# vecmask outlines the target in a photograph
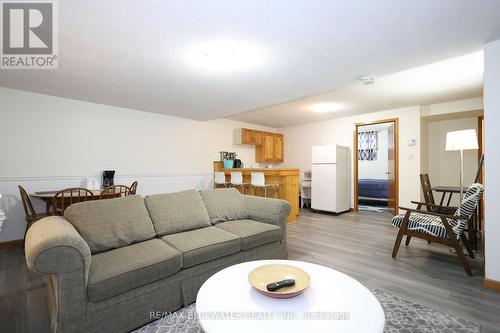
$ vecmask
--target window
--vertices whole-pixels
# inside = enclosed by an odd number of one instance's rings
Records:
[[[358,133],[358,160],[367,160],[372,161],[377,159],[377,131],[369,131],[367,132],[362,132]]]

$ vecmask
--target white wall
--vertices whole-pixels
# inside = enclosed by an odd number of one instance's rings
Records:
[[[479,110],[483,110],[483,98],[481,97],[467,99],[428,105],[422,106],[421,114],[423,117],[436,116],[451,115],[470,111]]]
[[[434,121],[425,122],[421,126],[427,126],[427,168],[432,186],[442,185],[449,186],[459,186],[460,176],[460,153],[457,151],[445,151],[446,133],[450,131],[469,129],[475,129],[477,134],[478,126],[478,119],[474,117],[469,118]],[[472,184],[476,175],[478,164],[478,150],[468,150],[464,152],[464,187]],[[456,195],[452,198],[451,205],[458,206],[460,196]],[[434,200],[440,200],[439,196]]]
[[[499,151],[500,139],[500,40],[485,45],[484,51],[485,59],[484,90],[485,148],[485,183],[486,187],[485,210],[485,278],[500,281],[500,155]]]
[[[388,163],[388,133],[387,129],[376,129],[377,133],[377,160],[364,160],[358,161],[358,175],[359,179],[387,179]],[[362,127],[363,132],[366,127]]]
[[[9,89],[0,88],[0,140],[1,144],[0,181],[0,193],[4,194],[0,202],[0,208],[6,211],[7,218],[0,233],[0,242],[22,238],[25,225],[24,216],[19,199],[18,184],[24,186],[29,192],[60,189],[65,187],[82,185],[85,178],[91,176],[99,177],[102,170],[109,169],[116,170],[116,182],[128,184],[137,179],[139,183],[139,193],[144,194],[175,191],[190,188],[204,189],[211,186],[213,167],[212,161],[219,159],[219,150],[237,151],[239,158],[244,162],[255,162],[254,148],[250,146],[233,145],[233,128],[248,127],[272,131],[273,129],[227,120],[202,122],[79,101]],[[37,201],[37,208],[43,211],[43,206]]]
[[[355,123],[359,123],[390,118],[399,118],[399,198],[401,207],[410,205],[410,201],[420,198],[420,185],[419,181],[420,163],[420,106],[411,107],[358,115],[301,125],[280,129],[285,137],[285,162],[283,166],[298,167],[302,170],[311,170],[311,147],[315,145],[332,144],[337,144],[350,147],[352,157],[353,151],[353,135],[355,128]],[[417,145],[408,147],[407,142],[411,137],[417,139]],[[351,195],[351,206],[355,201]]]

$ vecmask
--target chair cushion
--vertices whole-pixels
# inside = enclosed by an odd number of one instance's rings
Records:
[[[214,224],[226,221],[248,219],[250,216],[242,194],[236,188],[230,188],[226,189],[216,189],[203,191],[200,193],[210,218],[211,223]]]
[[[173,274],[180,270],[182,266],[181,255],[178,251],[159,239],[154,239],[105,252],[96,254],[91,257],[91,262],[89,271],[88,296],[91,301],[100,301],[148,283],[155,281]]]
[[[183,191],[184,192],[151,195],[145,198],[145,202],[156,231],[156,234],[160,236],[210,226],[210,219],[204,204],[200,195],[197,191],[193,190]]]
[[[409,230],[417,231],[441,238],[447,238],[447,233],[446,229],[443,224],[440,217],[426,214],[418,213],[411,213],[410,215],[408,227]],[[447,219],[448,224],[449,223],[458,238],[463,231],[461,224],[456,221],[451,219]],[[392,222],[393,227],[401,227],[405,214],[400,214],[393,217]]]
[[[251,220],[238,220],[236,221],[230,221],[217,224],[216,227],[241,237],[241,250],[246,250],[277,241],[281,240],[281,227],[265,223],[258,222]]]
[[[139,196],[134,195],[121,198],[83,202],[71,205],[66,210],[64,216],[78,231],[88,244],[92,254],[108,250],[125,246],[138,242],[150,239],[156,235],[150,218],[143,199]]]
[[[178,250],[182,255],[183,268],[192,266],[232,254],[239,252],[241,247],[241,241],[239,237],[235,235],[218,228],[210,226],[205,228],[182,232],[165,236],[160,238]]]
[[[467,220],[473,215],[475,211],[478,204],[482,197],[484,189],[483,185],[479,183],[473,183],[467,190],[463,197],[463,199],[455,213],[455,216],[463,216],[467,218]]]

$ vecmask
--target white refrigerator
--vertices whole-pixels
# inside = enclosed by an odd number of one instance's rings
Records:
[[[315,210],[339,213],[350,210],[351,193],[350,166],[350,151],[348,147],[335,145],[312,146],[312,163],[311,204],[311,208]]]

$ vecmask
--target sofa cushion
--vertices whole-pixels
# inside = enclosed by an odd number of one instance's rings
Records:
[[[181,192],[151,195],[145,198],[145,202],[156,231],[156,234],[160,236],[210,226],[210,219],[204,204],[200,195],[196,190],[189,190]]]
[[[178,251],[159,239],[154,239],[134,244],[109,251],[93,255],[91,261],[89,272],[88,292],[88,296],[91,301],[101,301],[137,287],[160,279],[173,274],[180,270],[182,266],[181,255]]]
[[[250,216],[243,196],[236,188],[230,188],[226,189],[216,189],[203,191],[200,193],[210,217],[211,224],[214,224],[226,221],[248,219]]]
[[[74,204],[68,207],[65,211],[64,216],[78,231],[88,244],[92,253],[97,253],[115,248],[118,248],[155,237],[155,232],[143,199],[139,196],[129,196],[121,198],[90,201]]]
[[[241,245],[241,241],[239,237],[222,229],[210,226],[205,228],[182,232],[165,236],[160,238],[175,248],[182,254],[182,260],[184,268],[192,266],[236,253],[240,251]]]
[[[239,220],[235,221],[230,221],[217,224],[216,227],[241,237],[241,250],[246,250],[277,241],[281,240],[281,228],[277,226],[265,223],[258,222],[251,220]]]

